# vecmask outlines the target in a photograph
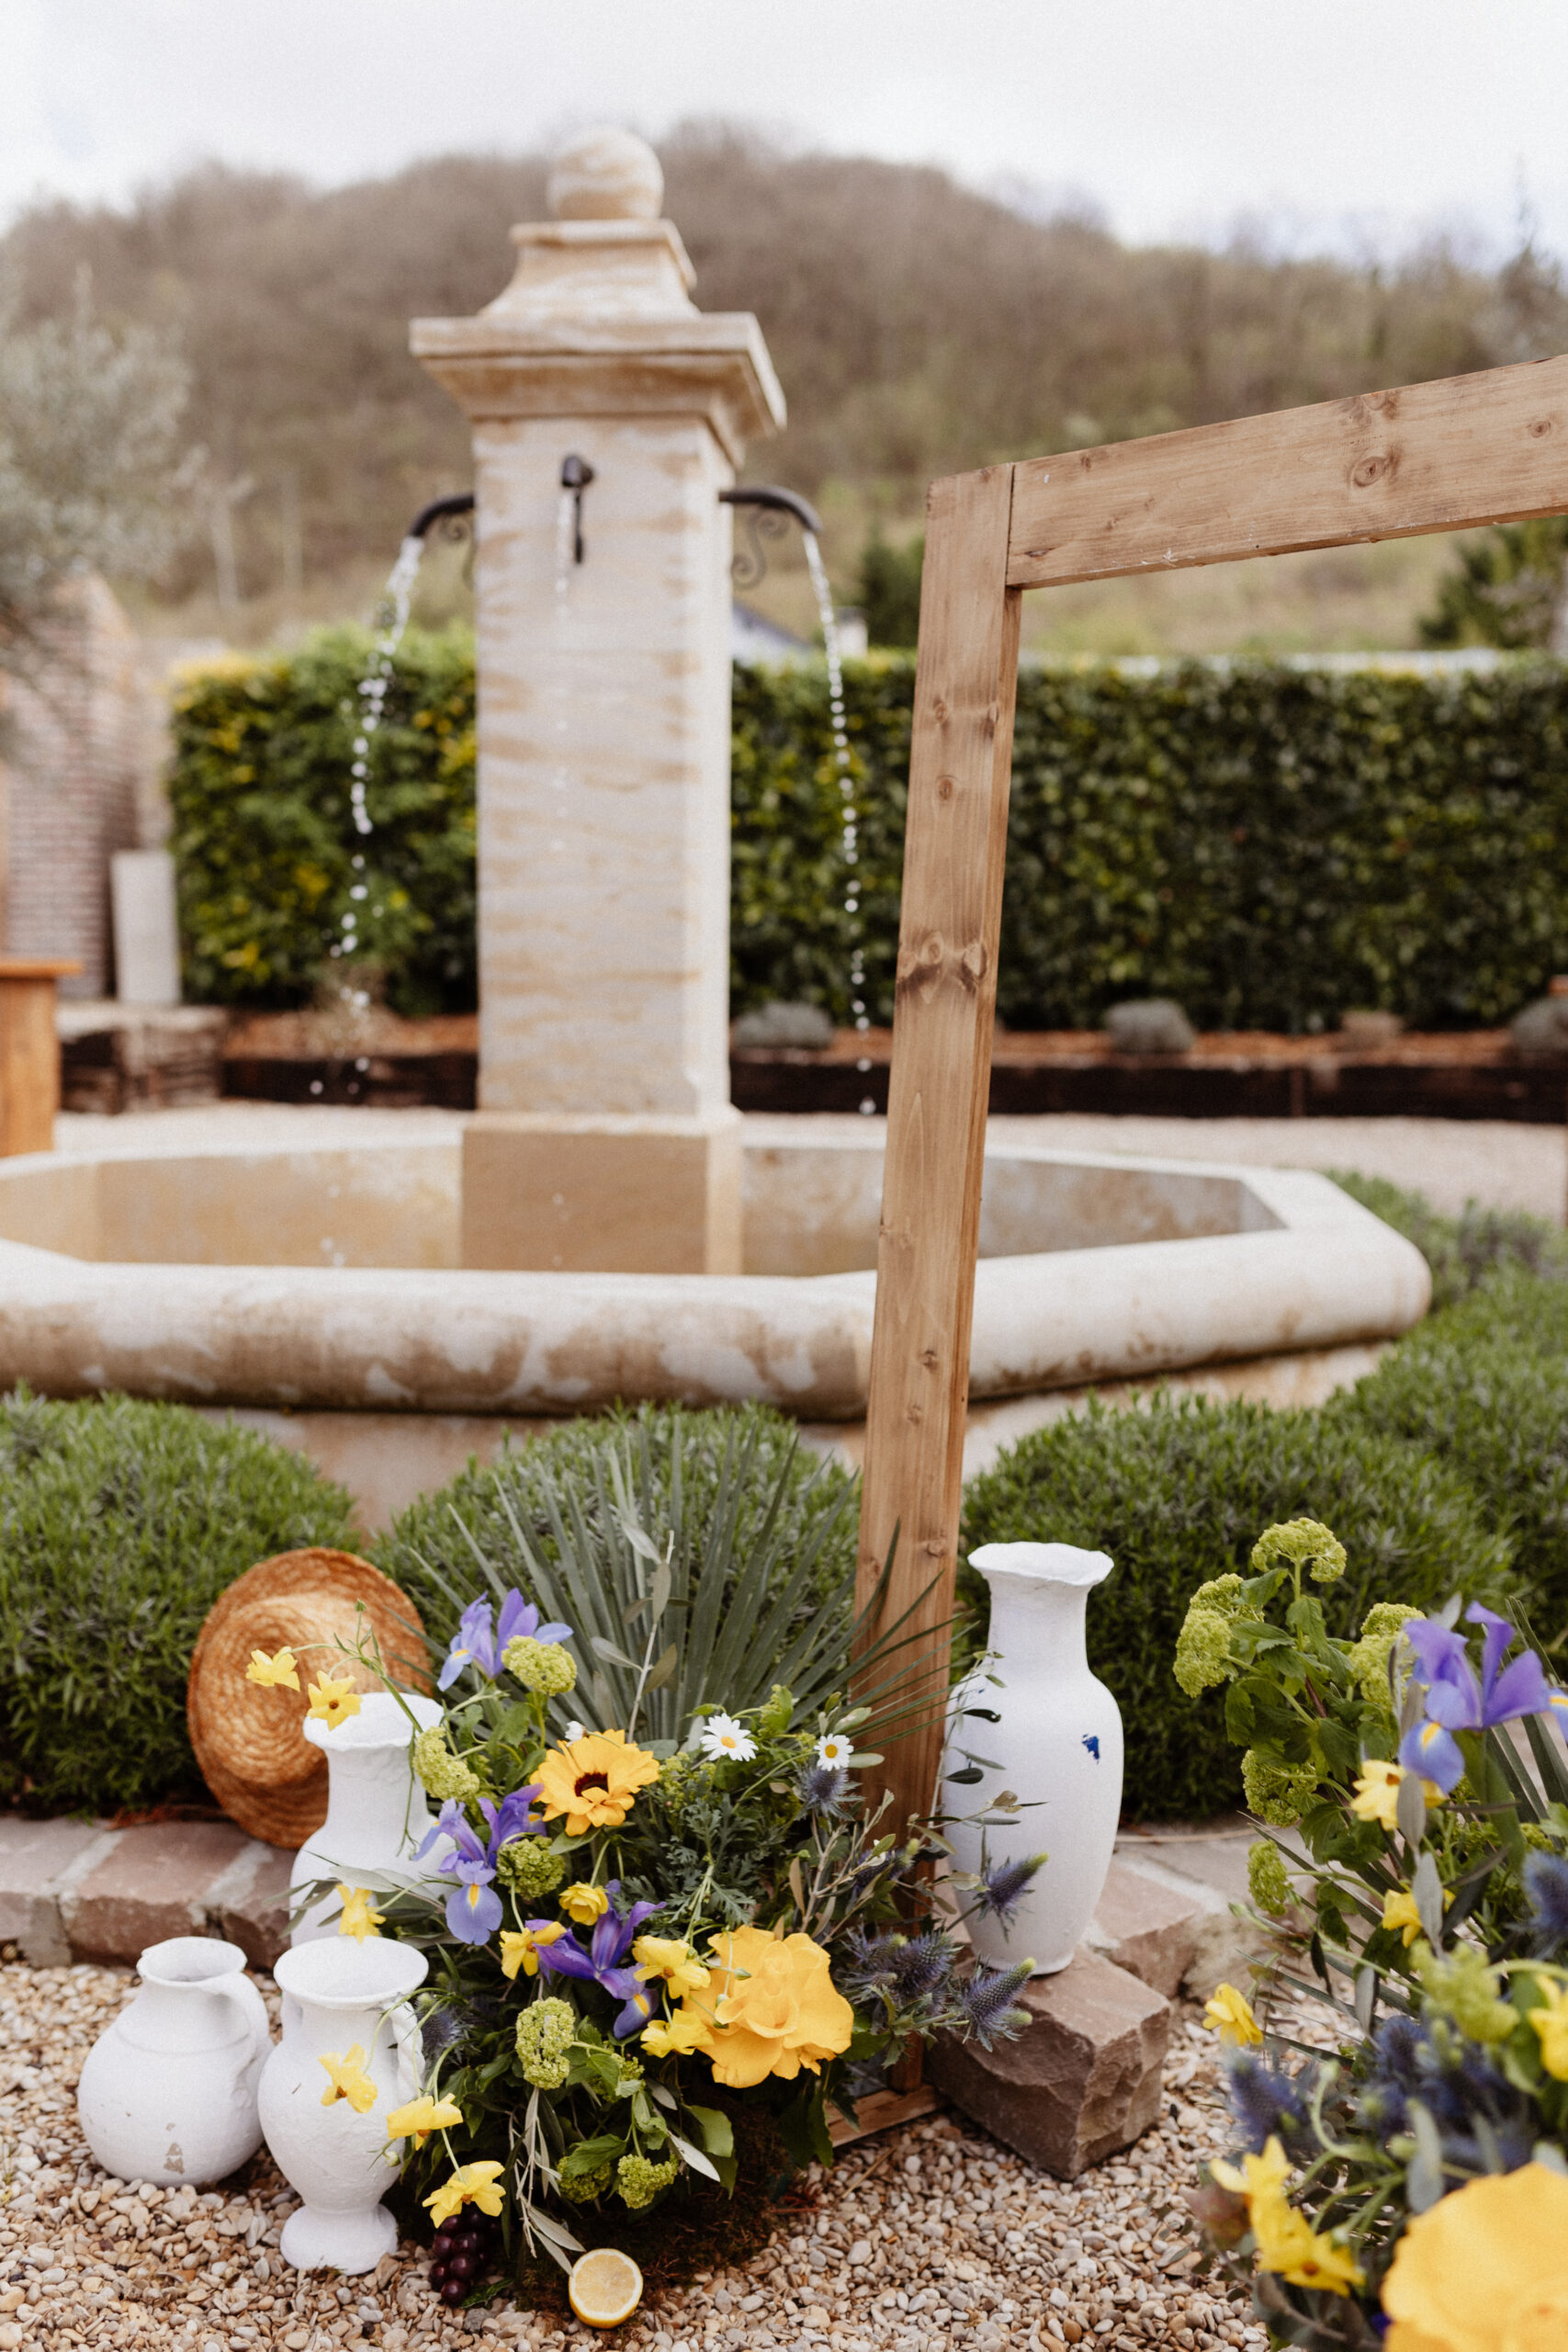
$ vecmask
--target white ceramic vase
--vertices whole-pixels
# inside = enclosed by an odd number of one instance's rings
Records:
[[[968,1556],[990,1587],[990,1648],[998,1682],[973,1677],[957,1695],[959,1704],[996,1713],[996,1723],[976,1713],[957,1715],[950,1734],[944,1771],[961,1768],[964,1750],[987,1760],[979,1785],[943,1788],[949,1808],[976,1813],[1009,1788],[1023,1802],[1015,1817],[984,1832],[985,1857],[991,1865],[1048,1854],[1008,1923],[974,1912],[967,1924],[978,1957],[1002,1967],[1031,1957],[1035,1975],[1066,1968],[1090,1922],[1112,1858],[1122,1785],[1122,1729],[1116,1700],[1089,1668],[1085,1645],[1087,1596],[1113,1567],[1109,1556],[1060,1544],[988,1544]],[[949,1830],[960,1871],[980,1871],[982,1830],[965,1823]]]
[[[259,2098],[261,2127],[279,2169],[303,2200],[283,2227],[280,2252],[298,2268],[333,2267],[350,2276],[367,2272],[396,2246],[396,2225],[381,2201],[400,2159],[403,2143],[387,2136],[387,2115],[418,2093],[423,2069],[418,2025],[407,2001],[427,1975],[427,1959],[413,1946],[374,1936],[359,1941],[345,1938],[318,1939],[281,1954],[275,1967],[276,1981],[285,1994],[283,2036],[263,2072]],[[333,2085],[322,2058],[345,2059],[357,2043],[377,2097],[363,2114],[344,2098],[322,2104]]]
[[[127,2181],[206,2185],[224,2178],[254,2154],[261,2142],[256,2087],[271,2042],[266,2009],[259,1993],[244,1975],[245,1954],[231,1942],[183,1936],[149,1947],[139,1958],[140,1988],[91,2049],[80,2075],[76,2100],[85,2138],[105,2170]]]
[[[303,1736],[325,1754],[330,1776],[327,1820],[298,1852],[291,1873],[291,1905],[305,1885],[324,1879],[386,1892],[423,1876],[409,1868],[415,1849],[433,1826],[423,1788],[412,1770],[410,1713],[422,1731],[442,1721],[442,1707],[434,1700],[406,1693],[402,1701],[385,1691],[365,1695],[359,1711],[331,1730],[321,1720],[306,1719]],[[295,1946],[335,1933],[341,1901],[330,1893],[312,1905],[291,1933]]]

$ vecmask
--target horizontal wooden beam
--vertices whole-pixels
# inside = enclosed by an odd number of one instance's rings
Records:
[[[1050,586],[1568,513],[1568,356],[1562,356],[1015,464],[1007,582],[1014,589]]]

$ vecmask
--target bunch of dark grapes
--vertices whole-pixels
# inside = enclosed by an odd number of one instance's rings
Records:
[[[444,2302],[455,2306],[461,2303],[484,2275],[490,2262],[490,2233],[479,2217],[465,2212],[444,2224],[437,2232],[433,2242],[430,2280]]]

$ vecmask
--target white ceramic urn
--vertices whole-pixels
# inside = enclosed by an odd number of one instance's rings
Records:
[[[982,1761],[980,1784],[942,1787],[948,1809],[977,1814],[1006,1789],[1022,1800],[1019,1813],[984,1830],[984,1858],[992,1866],[1045,1852],[1048,1858],[1024,1893],[1010,1923],[971,1910],[967,1927],[978,1956],[1000,1967],[1032,1958],[1035,1975],[1056,1973],[1069,1963],[1094,1914],[1112,1857],[1121,1804],[1123,1756],[1121,1714],[1111,1692],[1090,1671],[1085,1653],[1088,1593],[1112,1570],[1110,1556],[1060,1544],[1021,1543],[986,1544],[968,1556],[989,1586],[994,1681],[982,1672],[954,1693],[958,1713],[950,1730],[944,1772],[964,1767],[967,1752]],[[977,1873],[982,1866],[982,1830],[977,1825],[957,1824],[949,1828],[958,1871]]]
[[[280,2252],[298,2268],[334,2267],[350,2276],[367,2272],[396,2245],[396,2225],[381,2201],[401,2159],[403,2142],[388,2138],[387,2116],[418,2093],[423,2069],[419,2028],[408,2000],[428,1973],[426,1957],[412,1946],[373,1935],[361,1941],[344,1937],[314,1939],[279,1955],[274,1973],[285,1996],[283,2035],[263,2071],[259,2098],[262,2130],[278,2167],[304,2201],[283,2226]],[[322,2060],[347,2061],[357,2045],[361,2073],[374,2087],[375,2098],[362,2114],[346,2098],[332,2098],[333,2079]]]
[[[424,1875],[411,1869],[413,1853],[433,1825],[424,1792],[412,1770],[411,1713],[421,1731],[443,1720],[439,1702],[420,1695],[366,1694],[359,1711],[330,1730],[320,1719],[306,1719],[303,1736],[325,1754],[329,1775],[328,1814],[322,1826],[299,1849],[290,1876],[291,1905],[305,1885],[324,1879],[386,1892]],[[294,1945],[335,1934],[341,1901],[330,1893],[312,1905],[292,1932]]]
[[[245,1954],[231,1942],[182,1936],[150,1947],[141,1954],[137,1994],[96,2042],[82,2069],[76,2096],[83,2132],[94,2155],[105,2170],[127,2181],[204,2185],[222,2179],[253,2155],[261,2143],[256,2091],[264,2063],[272,2046],[266,2010],[260,1994],[244,1975]]]

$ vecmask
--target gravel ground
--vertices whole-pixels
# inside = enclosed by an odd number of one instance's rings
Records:
[[[1127,2153],[1067,2186],[1032,2170],[975,2128],[943,2114],[860,2143],[815,2186],[818,2203],[744,2267],[703,2279],[641,2313],[613,2340],[650,2352],[913,2351],[944,2342],[977,2352],[1085,2343],[1114,2352],[1234,2346],[1262,2352],[1264,2331],[1188,2274],[1198,2257],[1179,2233],[1179,2192],[1225,2137],[1212,2036],[1190,2010],[1178,2016],[1162,2123]],[[77,2129],[73,2086],[87,2049],[132,1989],[129,1971],[87,1966],[36,1971],[16,1962],[0,1968],[0,2348],[139,2346],[150,2352],[317,2352],[355,2341],[411,2352],[439,2346],[583,2346],[608,2338],[510,2307],[454,2316],[434,2301],[413,2248],[361,2280],[298,2274],[279,2262],[277,2234],[295,2200],[264,2155],[242,2192],[129,2190],[93,2165]]]

